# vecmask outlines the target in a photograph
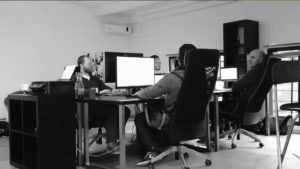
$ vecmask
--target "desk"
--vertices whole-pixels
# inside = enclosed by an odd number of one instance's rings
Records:
[[[89,127],[88,128],[89,122],[88,116],[89,110],[89,103],[108,104],[118,106],[119,112],[119,129],[120,151],[120,169],[126,169],[126,158],[125,135],[125,105],[133,104],[146,103],[154,103],[160,104],[164,102],[164,98],[150,99],[143,99],[121,96],[99,96],[94,99],[85,98],[81,99],[76,99],[77,107],[78,130],[78,138],[79,154],[78,152],[79,160],[79,166],[90,166],[89,155],[89,143],[88,139]],[[82,132],[83,129],[83,134]]]
[[[88,128],[89,122],[88,116],[89,110],[89,106],[88,108],[89,103],[95,102],[101,104],[106,104],[115,105],[119,107],[119,128],[120,150],[120,169],[126,168],[126,158],[125,135],[125,105],[133,104],[146,103],[156,103],[158,104],[163,102],[164,100],[163,98],[157,99],[145,99],[133,98],[122,96],[100,96],[93,99],[86,98],[80,99],[76,99],[77,105],[78,132],[79,159],[79,166],[90,166],[88,146],[89,147],[88,139],[89,127]],[[218,96],[225,94],[232,93],[232,89],[224,89],[222,90],[215,90],[212,95],[211,102],[214,102],[215,108],[215,116],[214,120],[215,126],[215,150],[218,151],[219,149],[219,109]],[[209,123],[209,107],[208,105],[207,118],[207,132],[208,136],[207,140],[210,140],[211,137]],[[207,141],[207,146],[210,151],[211,146],[210,141]]]
[[[229,89],[215,90],[213,92],[211,102],[214,102],[215,109],[214,113],[214,122],[215,136],[214,140],[215,144],[215,151],[219,151],[219,135],[220,137],[219,130],[219,104],[218,97],[224,94],[228,94],[233,92],[231,88],[227,88]],[[210,140],[211,136],[210,136],[209,119],[208,119],[207,123],[208,123],[207,129],[208,131],[208,135],[207,139]],[[210,151],[211,146],[209,141],[207,141],[208,150]],[[208,108],[207,114],[208,118],[209,118],[209,110]]]
[[[271,57],[277,58],[283,60],[281,59],[286,59],[294,61],[299,61],[300,59],[300,43],[298,42],[294,43],[275,44],[266,45],[264,46],[267,50],[268,56]],[[268,115],[273,115],[273,94],[277,93],[277,91],[273,91],[273,89],[271,89],[268,98]],[[267,135],[270,135],[269,119],[267,117],[266,125],[267,127],[266,131]],[[293,101],[293,87],[291,87],[291,104]],[[298,90],[298,94],[298,98],[300,98],[300,90]],[[300,83],[298,83],[298,89],[300,88]]]

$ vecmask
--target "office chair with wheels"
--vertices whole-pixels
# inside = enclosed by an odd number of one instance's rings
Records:
[[[276,130],[277,146],[278,168],[281,169],[282,167],[282,163],[284,159],[288,146],[294,126],[296,120],[299,118],[300,114],[300,105],[299,101],[296,103],[290,103],[281,105],[279,109],[284,110],[295,111],[299,113],[293,118],[291,122],[290,127],[289,125],[286,141],[282,152],[281,154],[280,136],[278,120],[278,103],[277,90],[277,86],[278,84],[295,82],[300,82],[300,63],[295,61],[284,61],[276,63],[273,67],[272,72],[272,83],[274,84],[275,94],[275,109],[276,117],[275,115],[276,121]]]
[[[155,163],[167,156],[174,153],[181,159],[185,169],[188,169],[185,159],[188,157],[188,153],[195,155],[200,155],[200,152],[208,150],[205,146],[195,145],[190,144],[186,141],[195,140],[206,135],[207,132],[206,127],[206,112],[209,100],[213,92],[217,76],[219,56],[218,50],[206,49],[198,49],[190,52],[187,59],[187,63],[185,71],[184,79],[171,116],[170,129],[170,135],[171,145],[168,149],[152,159],[149,163],[149,168],[153,169]],[[205,163],[207,166],[211,165],[211,160],[206,159]]]
[[[238,102],[233,112],[220,112],[220,116],[236,124],[232,129],[221,134],[220,137],[225,137],[223,136],[235,134],[233,135],[231,147],[236,148],[237,146],[234,141],[237,135],[243,134],[253,139],[257,142],[259,142],[259,147],[261,148],[265,145],[261,141],[255,134],[251,132],[244,129],[246,127],[252,126],[257,124],[261,122],[265,118],[266,112],[266,107],[264,104],[265,99],[268,93],[272,86],[272,79],[271,75],[272,71],[272,67],[275,63],[279,61],[279,59],[273,58],[269,58],[261,80],[259,84],[256,89],[247,102],[246,106],[240,106]]]

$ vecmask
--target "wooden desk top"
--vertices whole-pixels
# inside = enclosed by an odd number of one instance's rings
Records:
[[[232,88],[226,88],[228,89],[225,88],[223,89],[216,89],[213,91],[213,95],[223,94],[228,93],[232,93],[233,92]]]
[[[163,97],[152,99],[141,99],[136,97],[118,96],[98,96],[94,99],[85,98],[81,99],[76,99],[77,102],[100,102],[106,104],[113,104],[120,105],[131,104],[146,103],[144,102],[153,103],[164,103],[164,99]]]

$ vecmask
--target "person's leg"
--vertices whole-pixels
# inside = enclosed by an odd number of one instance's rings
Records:
[[[90,128],[97,127],[98,127],[98,134],[103,134],[101,128],[101,127],[105,127],[106,132],[106,136],[107,150],[115,153],[119,152],[117,150],[118,145],[117,141],[119,137],[119,128],[118,107],[116,106],[107,105],[99,104],[94,104],[90,110],[90,118],[89,116],[90,122]],[[102,138],[100,138],[90,146],[90,151],[96,153],[103,151]],[[127,108],[125,108],[125,120],[127,121],[130,115],[130,110]]]
[[[105,113],[106,118],[105,121],[105,125],[107,140],[108,143],[112,142],[116,142],[119,138],[119,115],[118,106],[103,105],[101,112]],[[126,106],[125,108],[125,125],[130,115],[130,108],[129,110]]]
[[[90,142],[89,150],[90,154],[97,154],[106,150],[105,146],[103,146],[102,141],[103,137],[101,128],[105,126],[105,120],[106,122],[105,114],[99,111],[99,109],[102,107],[98,107],[97,104],[92,104],[92,102],[89,106],[89,128],[97,128],[98,130],[98,132],[90,132],[90,137],[89,144]]]
[[[145,113],[141,113],[135,116],[135,123],[137,131],[137,140],[138,142],[140,155],[142,155],[142,161],[139,162],[138,165],[143,165],[141,164],[152,159],[160,153],[163,152],[163,149],[170,144],[169,137],[169,130],[165,127],[164,126],[162,130],[158,130],[154,128],[149,126],[146,120],[146,118]]]
[[[99,128],[104,127],[105,123],[105,118],[106,120],[105,114],[98,110],[102,109],[101,108],[101,106],[99,106],[96,104],[90,103],[89,106],[89,128]]]
[[[137,134],[138,140],[140,145],[144,145],[147,152],[151,150],[155,148],[153,147],[158,147],[159,145],[155,138],[157,134],[148,124],[146,120],[145,114],[143,113],[141,113],[135,116],[135,118],[134,122],[135,122]]]

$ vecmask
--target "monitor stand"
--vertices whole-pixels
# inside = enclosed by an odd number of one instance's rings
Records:
[[[127,88],[126,91],[127,94],[130,95],[132,94],[132,89],[131,88]]]

